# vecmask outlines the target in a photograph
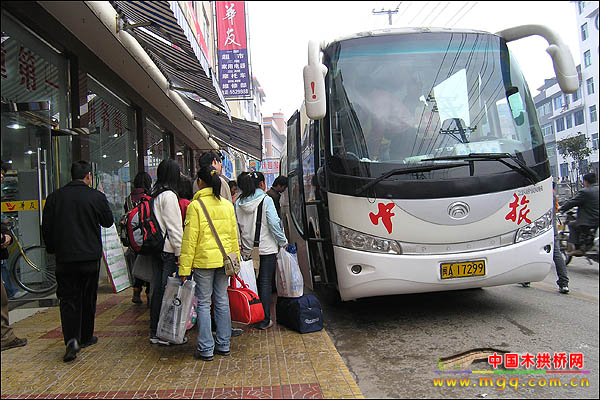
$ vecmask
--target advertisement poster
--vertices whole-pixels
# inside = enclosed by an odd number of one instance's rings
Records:
[[[248,54],[246,28],[245,5],[245,1],[217,1],[216,6],[217,30],[218,56],[219,68],[219,80],[223,94],[226,99],[237,98],[235,99],[252,98],[251,81]]]

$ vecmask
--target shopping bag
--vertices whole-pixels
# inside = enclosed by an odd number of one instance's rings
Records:
[[[295,297],[301,297],[303,294],[303,286],[304,284],[302,274],[300,270],[296,254],[292,254],[282,247],[277,256],[276,285],[277,291],[279,297],[286,297],[290,298]]]
[[[175,344],[183,344],[185,333],[194,295],[194,291],[196,283],[192,280],[187,280],[181,285],[179,278],[173,277],[168,277],[167,283],[163,297],[157,331],[157,337]]]
[[[259,293],[258,292],[255,273],[253,264],[252,260],[244,261],[242,260],[240,264],[240,271],[239,276],[242,281],[247,284],[248,288],[255,293]],[[230,279],[234,279],[232,276]]]
[[[261,300],[256,293],[249,289],[247,284],[236,275],[230,278],[230,284],[227,289],[229,301],[230,313],[232,321],[247,324],[253,324],[264,320],[264,311]],[[237,286],[238,281],[241,286]]]
[[[188,320],[186,328],[186,330],[190,330],[196,323],[197,319],[197,314],[196,309],[198,301],[198,297],[196,296],[195,295],[192,301],[192,305],[190,310],[190,314]]]

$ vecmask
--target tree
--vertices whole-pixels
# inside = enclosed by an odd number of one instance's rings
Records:
[[[577,168],[576,177],[578,177],[583,168],[582,163],[591,155],[591,150],[587,144],[589,140],[584,133],[577,132],[577,134],[571,135],[557,142],[557,148],[559,153],[565,158],[570,157],[577,162]]]

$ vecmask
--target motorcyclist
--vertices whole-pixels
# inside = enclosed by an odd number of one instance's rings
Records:
[[[584,249],[581,248],[582,244],[580,241],[582,233],[589,229],[596,229],[599,225],[599,188],[597,182],[595,173],[588,173],[583,176],[583,180],[584,188],[577,193],[575,197],[565,203],[558,211],[564,212],[576,206],[578,207],[577,215],[577,219],[569,224],[569,241],[575,245],[575,250],[569,252],[568,256],[580,256],[584,255]]]

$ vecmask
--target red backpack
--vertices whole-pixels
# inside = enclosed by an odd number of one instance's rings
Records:
[[[162,233],[157,219],[154,213],[153,206],[155,198],[144,195],[138,204],[127,213],[126,229],[129,246],[136,254],[156,254],[163,250],[164,242],[166,236]]]

